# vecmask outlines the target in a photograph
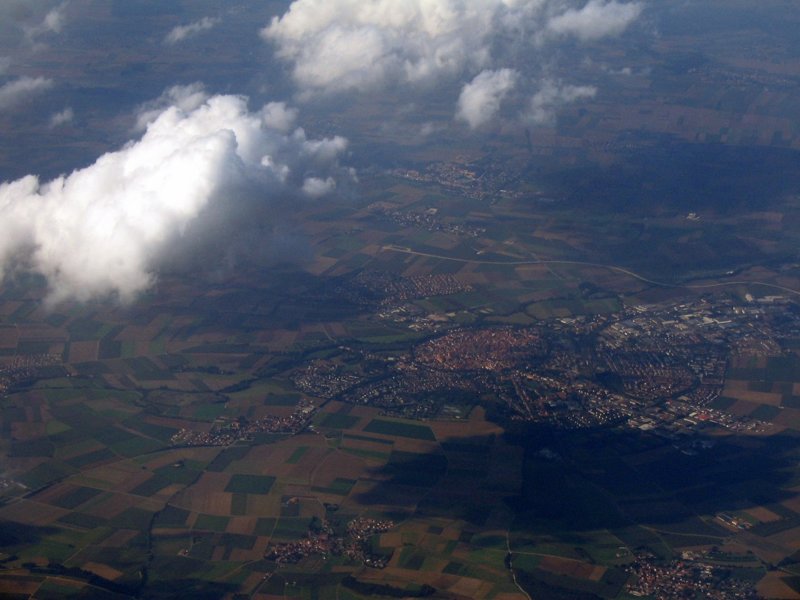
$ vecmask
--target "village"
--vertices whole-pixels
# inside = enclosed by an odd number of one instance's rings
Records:
[[[347,523],[345,534],[337,536],[331,524],[326,520],[313,520],[304,538],[293,542],[270,544],[265,554],[266,558],[280,564],[294,564],[311,555],[321,555],[326,558],[331,555],[344,556],[353,561],[362,562],[369,567],[381,569],[386,566],[391,555],[379,555],[372,552],[371,540],[374,535],[387,532],[395,527],[395,523],[387,519],[377,519],[366,517],[359,517]]]
[[[305,429],[315,413],[315,405],[306,399],[301,399],[292,415],[282,417],[271,415],[252,421],[242,416],[234,420],[226,419],[219,419],[208,432],[198,431],[182,428],[169,439],[172,446],[227,446],[239,442],[252,440],[257,434],[279,434],[292,435]]]
[[[626,590],[632,597],[657,597],[665,600],[702,597],[711,600],[753,600],[759,597],[752,583],[746,580],[730,577],[728,569],[704,561],[702,556],[696,557],[686,552],[685,557],[665,563],[657,561],[653,557],[646,554],[637,555],[635,561],[625,569],[635,577],[626,586]]]

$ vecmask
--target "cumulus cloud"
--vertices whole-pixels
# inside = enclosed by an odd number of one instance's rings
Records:
[[[24,100],[49,89],[53,86],[53,81],[43,77],[32,77],[24,76],[0,86],[0,111],[11,109],[19,104]]]
[[[67,3],[65,2],[48,12],[39,24],[32,26],[24,27],[25,36],[29,42],[33,43],[38,38],[44,35],[51,34],[56,34],[61,32],[66,21],[65,14]]]
[[[492,61],[493,46],[502,38],[523,38],[549,28],[555,33],[572,34],[586,40],[620,33],[640,14],[641,8],[637,3],[627,4],[611,0],[591,0],[580,9],[563,9],[564,0],[404,0],[294,0],[285,14],[275,18],[261,32],[263,38],[276,45],[278,56],[292,65],[294,80],[307,91],[320,92],[371,88],[389,81],[418,82],[446,75],[459,75],[465,70],[475,73],[489,66]]]
[[[265,125],[273,129],[283,132],[287,132],[293,128],[298,115],[297,109],[288,107],[285,102],[269,102],[262,110],[262,115]]]
[[[136,131],[144,131],[148,125],[159,117],[165,109],[173,106],[185,112],[191,112],[199,107],[208,100],[209,95],[202,83],[196,82],[191,84],[173,86],[164,91],[159,97],[140,106],[137,112]]]
[[[72,122],[74,118],[74,110],[70,107],[68,107],[63,110],[53,115],[50,120],[50,127],[53,128]]]
[[[543,48],[566,36],[588,41],[619,34],[639,16],[642,5],[611,0],[403,0],[294,0],[284,14],[274,18],[261,32],[262,37],[275,46],[277,56],[289,65],[292,77],[299,89],[301,98],[351,91],[365,91],[396,86],[405,91],[416,85],[434,85],[443,80],[462,81],[461,97],[457,100],[456,117],[476,128],[496,114],[505,94],[515,86],[536,88],[536,65]]]
[[[597,90],[594,86],[577,86],[551,81],[545,81],[537,93],[532,97],[527,118],[531,122],[535,124],[546,124],[552,122],[555,116],[555,111],[562,106],[583,99],[595,97]]]
[[[513,10],[511,3],[500,0],[484,0],[477,2],[458,0],[404,0],[295,0],[283,16],[274,18],[262,32],[262,36],[276,45],[279,57],[292,64],[294,80],[305,89],[320,92],[353,89],[369,89],[389,81],[416,82],[428,80],[444,73],[455,75],[465,68],[480,68],[488,63],[495,20],[499,13]]]
[[[417,135],[421,138],[426,138],[437,132],[442,131],[443,127],[432,122],[424,122],[419,128]]]
[[[584,41],[591,41],[614,35],[618,35],[628,28],[632,22],[638,18],[642,10],[642,6],[637,3],[621,3],[614,0],[590,0],[582,9],[570,9],[550,19],[547,25],[548,30],[557,34],[572,35]]]
[[[187,109],[173,103],[148,121],[144,135],[117,151],[102,155],[94,164],[45,183],[32,175],[0,185],[0,276],[22,268],[46,276],[52,303],[73,297],[79,300],[111,296],[127,302],[152,284],[161,264],[183,246],[220,244],[221,232],[235,224],[252,222],[255,216],[269,220],[270,198],[294,193],[316,198],[336,188],[336,177],[345,178],[349,172],[339,166],[338,158],[347,145],[343,138],[312,140],[299,128],[287,133],[268,127],[259,111],[251,112],[244,97],[219,95],[207,97],[200,104]]]
[[[66,2],[58,7],[48,12],[39,27],[46,32],[60,33],[63,27],[65,20],[64,12],[66,8]]]
[[[477,128],[493,119],[499,110],[501,102],[514,87],[519,75],[517,71],[507,68],[496,71],[486,70],[477,75],[472,81],[464,86],[458,99],[456,117],[468,123],[472,129]]]
[[[186,25],[180,25],[173,28],[164,38],[165,43],[170,44],[176,44],[188,38],[193,37],[210,30],[219,23],[219,19],[207,17],[205,17]]]
[[[303,183],[302,190],[305,195],[314,199],[319,198],[328,194],[334,190],[336,186],[335,180],[331,177],[324,179],[317,177],[308,177]]]

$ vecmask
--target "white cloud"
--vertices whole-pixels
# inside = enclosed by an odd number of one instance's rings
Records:
[[[536,89],[538,76],[548,62],[547,49],[567,36],[587,42],[620,34],[641,14],[641,3],[615,0],[396,0],[293,0],[283,15],[274,18],[261,32],[262,38],[274,45],[278,58],[287,63],[302,100],[321,95],[391,89],[406,93],[414,87],[436,85],[443,81],[461,83],[461,95],[457,102],[456,117],[476,129],[496,115],[504,96],[513,88]]]
[[[423,139],[428,137],[442,130],[443,126],[437,124],[432,122],[425,122],[419,127],[418,136]]]
[[[286,13],[262,30],[262,36],[276,45],[279,57],[293,65],[293,78],[305,90],[323,92],[373,88],[391,81],[404,82],[417,82],[430,80],[442,74],[456,75],[464,69],[479,69],[488,64],[493,35],[500,15],[522,10],[503,0],[403,0],[295,0]]]
[[[249,112],[246,98],[235,96],[214,96],[187,110],[173,104],[149,121],[143,137],[99,158],[94,164],[43,184],[33,175],[0,186],[0,276],[18,268],[44,274],[50,286],[50,301],[113,296],[127,302],[152,284],[161,263],[169,260],[176,248],[222,244],[220,233],[239,223],[250,223],[256,214],[269,221],[269,198],[292,193],[319,196],[335,187],[337,178],[349,172],[339,167],[338,159],[347,142],[341,138],[309,140],[301,129],[288,134],[267,127],[259,111]],[[255,191],[244,199],[248,190]]]
[[[562,106],[582,99],[595,97],[598,89],[593,86],[584,86],[566,85],[559,82],[545,81],[539,90],[531,99],[529,112],[526,116],[528,120],[535,124],[546,124],[552,122],[555,116],[555,111]]]
[[[458,99],[456,117],[466,122],[473,129],[477,128],[493,119],[499,110],[501,102],[505,97],[515,86],[519,75],[517,71],[508,68],[495,71],[486,70],[477,75],[472,81],[464,86]]]
[[[262,117],[266,125],[271,128],[283,132],[287,132],[293,128],[298,115],[297,109],[287,107],[286,103],[282,102],[269,102],[262,110]]]
[[[48,12],[39,24],[32,26],[28,26],[24,28],[25,36],[29,42],[34,43],[38,37],[49,34],[57,34],[61,32],[66,21],[65,12],[68,4],[65,2]]]
[[[58,7],[48,12],[42,22],[40,26],[41,29],[46,32],[60,33],[63,27],[65,20],[64,12],[66,7],[66,2]]]
[[[336,181],[331,177],[324,179],[317,177],[309,177],[304,182],[302,188],[303,193],[309,198],[316,199],[326,195],[333,191],[336,187]]]
[[[205,17],[186,25],[180,25],[173,28],[165,37],[164,41],[168,44],[175,44],[188,38],[193,37],[210,30],[219,23],[219,19]]]
[[[70,107],[68,107],[63,110],[53,115],[50,120],[50,127],[53,128],[72,122],[74,118],[74,110]]]
[[[638,3],[621,3],[614,0],[590,0],[582,9],[570,9],[550,19],[547,26],[548,30],[556,34],[572,35],[583,41],[590,41],[621,34],[631,23],[637,19],[641,13],[643,7]]]
[[[11,65],[11,59],[8,57],[0,57],[0,76],[3,75],[7,72]]]
[[[0,111],[11,109],[19,104],[25,99],[49,89],[53,86],[53,81],[43,77],[32,77],[24,76],[0,86]]]
[[[585,40],[618,34],[641,13],[641,5],[602,0],[591,0],[581,9],[563,9],[570,4],[560,0],[294,0],[283,15],[275,18],[261,32],[264,39],[275,44],[278,56],[291,65],[293,78],[305,93],[339,92],[350,89],[367,90],[392,82],[401,83],[427,82],[444,76],[457,77],[466,72],[472,77],[483,69],[516,66],[494,64],[493,52],[498,42],[531,48],[540,33],[571,34]]]
[[[145,131],[147,125],[159,117],[166,108],[174,106],[185,112],[190,112],[199,107],[208,100],[209,96],[202,83],[196,82],[191,84],[173,86],[164,91],[159,98],[148,102],[138,108],[136,130]]]

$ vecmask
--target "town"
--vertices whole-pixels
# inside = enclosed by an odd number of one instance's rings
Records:
[[[476,238],[486,233],[486,228],[466,224],[446,222],[438,215],[438,209],[431,207],[422,212],[413,211],[405,212],[380,208],[376,213],[381,217],[403,227],[414,227],[433,232],[442,232],[451,234]]]
[[[768,353],[780,355],[783,341],[800,330],[800,316],[784,298],[774,296],[742,304],[729,298],[702,297],[679,305],[631,305],[616,313],[545,320],[532,327],[451,327],[404,352],[373,354],[341,345],[339,357],[315,360],[293,371],[292,380],[297,387],[311,396],[379,407],[389,414],[413,418],[432,418],[444,413],[443,396],[474,402],[480,396],[492,395],[504,406],[509,419],[553,424],[568,429],[620,424],[677,440],[710,423],[733,431],[766,432],[771,424],[749,417],[732,415],[712,406],[724,388],[727,368],[734,357]],[[369,364],[368,368],[351,368],[355,364]]]
[[[665,600],[700,597],[712,600],[754,600],[759,597],[751,581],[730,576],[730,570],[705,560],[703,556],[696,557],[691,553],[685,553],[681,558],[664,563],[647,554],[637,554],[633,563],[627,567],[626,571],[634,576],[626,586],[626,590],[630,595],[638,597],[657,597]]]
[[[361,271],[336,287],[335,291],[337,295],[363,306],[384,308],[393,307],[400,303],[414,299],[455,294],[460,292],[471,291],[471,286],[463,284],[450,274],[431,274],[405,277],[390,273],[381,272]]]
[[[458,193],[467,198],[481,200],[498,196],[508,198],[519,198],[522,194],[514,189],[513,183],[518,179],[518,174],[506,164],[489,161],[485,165],[468,163],[462,158],[458,158],[456,162],[439,162],[430,164],[422,171],[414,169],[396,169],[390,173],[396,177],[420,183],[434,183],[449,191]]]

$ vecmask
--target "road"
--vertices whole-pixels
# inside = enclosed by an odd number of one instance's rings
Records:
[[[584,261],[556,260],[495,261],[459,258],[416,251],[408,247],[392,245],[383,245],[381,251],[389,251],[470,264],[480,264],[506,266],[561,265],[585,266],[605,269],[618,272],[654,286],[670,288],[701,289],[741,285],[754,285],[761,286],[800,296],[800,291],[782,286],[765,282],[741,280],[706,284],[675,284],[653,280],[620,266]]]

